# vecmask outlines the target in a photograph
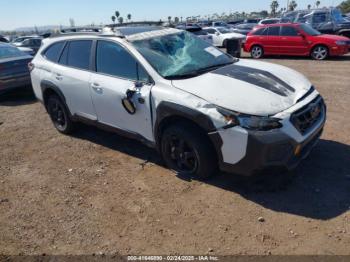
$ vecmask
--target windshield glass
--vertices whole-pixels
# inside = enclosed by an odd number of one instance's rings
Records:
[[[18,49],[14,47],[8,46],[0,46],[0,59],[7,58],[9,58],[23,56],[26,54],[24,53]]]
[[[231,33],[231,31],[225,28],[217,28],[218,31],[222,34]]]
[[[318,31],[314,29],[310,26],[306,24],[301,24],[300,26],[304,32],[308,34],[308,35],[315,36],[320,35],[322,34]]]
[[[195,74],[194,72],[208,68],[222,65],[234,62],[236,60],[211,45],[205,41],[198,38],[187,32],[183,31],[177,33],[164,35],[147,39],[133,41],[132,43],[158,73],[165,78],[169,79],[188,75],[189,74]]]

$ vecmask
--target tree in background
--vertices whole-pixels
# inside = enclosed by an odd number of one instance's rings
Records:
[[[309,10],[311,9],[311,5],[309,4],[307,7],[308,11]]]
[[[118,20],[119,23],[122,24],[123,24],[124,19],[122,18],[124,17],[119,17]]]
[[[113,23],[114,24],[115,24],[116,18],[117,17],[113,15],[111,18],[111,19]]]
[[[171,23],[171,21],[172,17],[170,16],[168,16],[168,21],[170,25]]]
[[[174,18],[175,24],[178,24],[180,20],[179,17],[176,17]]]
[[[276,16],[276,13],[279,6],[279,4],[277,0],[273,0],[275,1],[272,1],[270,6],[271,8],[271,12],[272,16]]]
[[[130,21],[132,17],[131,13],[130,15],[129,13],[127,16],[128,21]]]
[[[349,13],[350,13],[350,0],[345,0],[347,1],[343,1],[338,7],[342,12],[346,14]]]
[[[320,6],[321,2],[320,1],[316,1],[316,7],[318,8]]]
[[[289,11],[294,11],[296,9],[297,5],[296,1],[292,0],[294,1],[291,1],[289,4],[289,8],[288,6]]]
[[[115,12],[115,17],[118,19],[120,16],[120,12],[118,11]]]

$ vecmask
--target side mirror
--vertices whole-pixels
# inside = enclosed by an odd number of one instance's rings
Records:
[[[221,34],[217,32],[216,31],[215,35],[218,36]]]
[[[298,33],[298,36],[302,37],[304,40],[306,37],[304,34],[300,33]]]

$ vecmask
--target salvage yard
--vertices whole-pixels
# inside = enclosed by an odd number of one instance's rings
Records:
[[[262,60],[287,66],[299,71],[307,76],[324,97],[328,107],[328,120],[321,140],[308,159],[297,168],[295,179],[288,185],[274,190],[264,190],[264,186],[227,174],[220,174],[205,183],[177,176],[163,166],[157,153],[137,142],[84,125],[72,136],[61,135],[54,128],[42,105],[26,94],[17,95],[13,94],[1,99],[0,106],[0,254],[97,254],[214,254],[226,255],[235,254],[325,254],[350,255],[350,55],[320,62],[304,58],[270,58]]]

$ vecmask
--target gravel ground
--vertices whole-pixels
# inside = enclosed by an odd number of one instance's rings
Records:
[[[107,254],[214,254],[218,255],[243,254],[350,254],[350,67],[350,56],[321,62],[313,61],[306,58],[271,58],[263,60],[288,66],[304,73],[315,85],[324,97],[328,106],[328,121],[322,139],[309,158],[300,165],[292,182],[274,192],[264,190],[250,181],[227,174],[220,174],[206,183],[178,177],[163,166],[156,152],[134,141],[84,125],[74,136],[64,136],[55,131],[43,107],[29,95],[14,94],[3,98],[0,104],[0,254],[12,255],[19,254],[31,255],[44,253],[53,255],[102,253]]]

